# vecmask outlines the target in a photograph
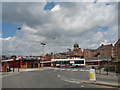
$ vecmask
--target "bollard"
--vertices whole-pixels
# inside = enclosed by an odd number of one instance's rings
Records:
[[[40,63],[38,63],[38,67],[40,70]]]
[[[54,63],[51,63],[51,67],[54,67],[53,64]]]
[[[89,77],[90,81],[96,81],[95,69],[90,69],[89,73]]]
[[[13,73],[14,71],[14,66],[13,68]]]

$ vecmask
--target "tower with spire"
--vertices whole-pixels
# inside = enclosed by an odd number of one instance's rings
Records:
[[[81,48],[79,48],[79,44],[76,42],[75,41],[74,48],[74,49],[72,50],[77,51]]]

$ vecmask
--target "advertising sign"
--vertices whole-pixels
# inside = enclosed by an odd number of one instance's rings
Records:
[[[21,56],[18,56],[18,59],[21,59]]]
[[[70,61],[70,64],[74,64],[74,61]]]

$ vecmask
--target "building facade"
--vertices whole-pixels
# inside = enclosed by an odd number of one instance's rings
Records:
[[[116,72],[119,73],[120,73],[120,38],[115,44],[114,48],[115,52],[115,57],[113,62],[115,67]]]
[[[120,62],[120,38],[115,44],[114,48],[115,54],[115,62]]]
[[[96,50],[90,49],[84,49],[83,54],[85,59],[86,58],[90,58],[96,56],[94,55],[95,51]]]
[[[68,57],[71,58],[83,58],[84,55],[83,54],[82,50],[77,42],[76,42],[73,47],[73,50],[69,50],[68,53]]]
[[[105,45],[103,44],[95,50],[95,56],[112,56],[114,53],[114,46],[111,44]]]
[[[97,57],[109,57],[114,56],[114,46],[111,44],[106,45],[102,44],[101,46],[96,49],[84,49],[83,54],[84,52],[84,58],[88,58]]]

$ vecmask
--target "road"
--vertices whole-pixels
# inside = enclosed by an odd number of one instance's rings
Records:
[[[2,88],[108,88],[110,87],[96,85],[90,84],[86,84],[84,83],[83,85],[82,81],[89,80],[89,72],[87,70],[75,69],[74,68],[72,69],[67,68],[69,69],[63,68],[61,69],[46,69],[34,71],[26,72],[22,72],[19,74],[12,75],[7,77],[3,77],[2,80]]]

